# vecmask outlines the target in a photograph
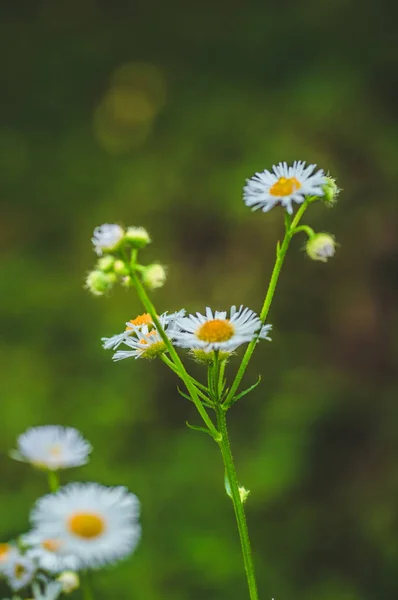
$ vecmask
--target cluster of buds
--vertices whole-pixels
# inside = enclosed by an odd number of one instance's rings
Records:
[[[95,267],[86,277],[86,287],[93,295],[101,296],[109,292],[117,282],[127,287],[132,284],[131,275],[132,268],[140,275],[142,282],[148,289],[152,290],[163,286],[166,279],[166,271],[164,266],[158,263],[154,263],[147,266],[140,265],[136,261],[138,251],[146,247],[151,241],[150,237],[146,229],[142,227],[129,227],[125,229],[117,224],[104,224],[94,230],[92,241],[94,250],[99,258]]]

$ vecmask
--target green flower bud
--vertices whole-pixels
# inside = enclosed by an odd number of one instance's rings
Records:
[[[118,275],[124,276],[128,275],[129,271],[129,270],[126,264],[123,260],[116,260],[115,262],[114,260],[113,268],[114,272]]]
[[[142,274],[142,281],[146,287],[152,290],[163,286],[166,280],[166,271],[164,267],[160,264],[154,263],[145,268]]]
[[[325,262],[330,258],[334,256],[335,252],[336,244],[334,237],[329,234],[325,233],[316,234],[307,241],[306,248],[307,255],[313,260]]]
[[[93,295],[100,296],[104,294],[109,291],[117,280],[116,274],[110,273],[105,273],[102,271],[94,270],[89,273],[86,279],[85,286]]]
[[[97,265],[97,269],[101,271],[106,272],[112,270],[115,261],[113,257],[109,255],[105,256],[104,256],[98,260]]]
[[[203,364],[207,364],[208,365],[214,363],[214,351],[207,352],[202,349],[191,349],[190,354],[192,355],[196,362]],[[219,351],[218,356],[219,361],[228,360],[233,352],[227,352]]]
[[[326,182],[323,187],[324,194],[323,199],[325,203],[332,207],[337,202],[337,198],[340,191],[340,189],[337,185],[335,179],[330,176],[326,177]]]
[[[147,231],[144,227],[129,227],[125,235],[125,240],[129,242],[134,248],[139,249],[143,248],[151,242],[150,236]]]
[[[239,487],[239,493],[241,502],[243,505],[246,501],[250,493],[250,490],[246,490],[243,486],[241,487]]]
[[[80,582],[78,574],[73,571],[64,571],[57,577],[56,581],[62,584],[62,592],[65,594],[69,594],[79,588]]]

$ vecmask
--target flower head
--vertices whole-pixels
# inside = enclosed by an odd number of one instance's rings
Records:
[[[330,258],[334,256],[335,252],[336,244],[334,237],[329,234],[325,233],[316,234],[307,241],[306,248],[307,255],[313,260],[325,262]]]
[[[66,594],[72,593],[75,590],[80,587],[80,580],[78,574],[73,571],[64,571],[57,577],[56,581],[61,583],[63,593]]]
[[[103,346],[106,349],[116,349],[123,343],[134,350],[130,351],[122,351],[114,355],[114,360],[119,360],[133,356],[136,358],[142,357],[149,358],[153,358],[166,349],[165,345],[153,322],[151,317],[147,312],[127,322],[125,331],[108,338],[102,338]],[[166,311],[158,318],[163,328],[168,335],[169,339],[172,339],[172,332],[178,318],[181,318],[185,313],[184,309],[169,315]]]
[[[111,272],[106,272],[96,269],[88,273],[85,282],[85,286],[93,295],[98,296],[102,296],[112,288],[114,284],[117,280],[117,276]]]
[[[142,275],[142,280],[145,286],[151,290],[156,289],[163,286],[166,280],[166,271],[165,267],[158,263],[154,263],[145,268]]]
[[[135,248],[140,249],[144,247],[151,242],[150,236],[147,231],[144,227],[134,227],[132,226],[127,228],[125,239]]]
[[[30,547],[25,554],[37,563],[38,567],[46,571],[53,573],[59,573],[67,569],[72,570],[77,570],[80,565],[79,559],[75,555],[65,552],[65,544],[61,538],[49,538],[39,531],[33,531],[24,535],[22,539],[23,543]]]
[[[272,325],[263,325],[257,315],[251,310],[242,306],[237,310],[235,306],[231,306],[229,318],[226,311],[215,311],[213,315],[211,308],[206,308],[206,316],[199,313],[178,319],[177,326],[174,336],[175,340],[175,345],[192,349],[202,349],[208,352],[215,350],[231,352],[244,343],[249,342],[255,337],[269,339],[268,334]]]
[[[31,582],[33,578],[37,568],[36,564],[30,557],[23,555],[19,552],[15,550],[2,571],[13,591],[17,591],[23,588]]]
[[[45,579],[43,592],[37,581],[32,584],[32,588],[34,597],[33,600],[57,600],[63,591],[62,584],[56,581],[47,581]]]
[[[110,488],[94,483],[73,483],[65,486],[55,493],[44,496],[37,501],[31,514],[33,530],[37,535],[50,540],[56,540],[62,543],[62,550],[65,555],[74,555],[78,560],[80,568],[96,568],[123,558],[134,550],[140,538],[140,527],[137,521],[139,514],[139,503],[137,498],[123,487]]]
[[[285,162],[272,167],[272,171],[265,170],[260,173],[256,173],[252,178],[248,179],[244,189],[244,201],[247,206],[252,207],[252,210],[262,209],[263,212],[267,212],[276,205],[281,204],[291,215],[293,211],[293,202],[302,203],[306,196],[324,196],[324,190],[322,186],[326,183],[326,178],[322,169],[314,173],[316,166],[315,164],[308,165],[303,161],[295,161],[291,167]]]
[[[85,464],[88,460],[88,456],[91,451],[91,446],[76,429],[67,427],[51,425],[31,428],[19,437],[17,441],[18,449],[10,452],[11,457],[24,462],[28,462],[37,467],[51,470],[55,470],[78,466]]]
[[[92,240],[94,250],[98,256],[102,256],[105,253],[115,251],[119,246],[124,237],[125,232],[123,228],[116,224],[104,224],[94,229]]]

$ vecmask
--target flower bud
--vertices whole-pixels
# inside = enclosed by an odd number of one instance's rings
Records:
[[[78,574],[73,571],[64,571],[58,576],[56,580],[62,585],[62,591],[64,594],[68,594],[79,588],[80,582]]]
[[[113,257],[109,255],[105,256],[104,256],[98,260],[97,264],[97,268],[98,270],[106,272],[112,270],[115,261]]]
[[[239,487],[239,493],[241,502],[243,505],[246,501],[250,493],[250,490],[246,490],[243,486],[241,487]]]
[[[340,189],[337,185],[335,179],[329,176],[326,177],[326,182],[323,186],[324,195],[322,199],[327,204],[331,207],[337,202],[337,198],[340,191]]]
[[[102,271],[96,270],[91,271],[86,278],[85,287],[94,295],[101,296],[111,289],[113,285],[117,280],[116,274],[112,273],[105,273]]]
[[[129,227],[126,233],[125,238],[134,248],[139,249],[143,248],[151,242],[150,236],[147,231],[144,227]]]
[[[162,265],[158,263],[154,263],[145,268],[142,274],[142,280],[145,286],[152,290],[163,286],[166,280],[166,270]]]
[[[124,276],[128,275],[129,270],[126,264],[123,260],[116,260],[115,262],[114,260],[113,268],[114,272],[118,275]]]
[[[317,261],[327,262],[328,259],[334,256],[335,252],[336,244],[334,237],[329,234],[325,233],[316,234],[307,241],[306,248],[307,255],[313,260],[319,260]]]
[[[92,241],[96,254],[101,256],[105,253],[116,251],[120,246],[124,238],[125,233],[123,228],[116,224],[104,224],[94,229]]]

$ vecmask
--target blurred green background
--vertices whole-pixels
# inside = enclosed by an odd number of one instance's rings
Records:
[[[282,210],[252,214],[240,199],[245,178],[282,160],[304,159],[332,172],[343,190],[339,204],[331,211],[321,204],[311,207],[307,222],[317,230],[333,232],[341,246],[329,264],[311,262],[302,251],[303,238],[293,240],[269,319],[274,326],[272,344],[261,343],[245,379],[249,385],[262,373],[262,385],[229,412],[232,441],[240,482],[253,491],[246,506],[262,600],[395,600],[398,596],[398,490],[397,327],[398,254],[396,208],[398,139],[396,120],[396,7],[353,0],[281,2],[131,2],[96,0],[24,0],[1,2],[0,186],[5,207],[1,222],[2,369],[0,539],[4,541],[28,529],[28,513],[35,499],[46,492],[46,480],[25,465],[12,462],[6,455],[20,433],[32,425],[58,423],[78,427],[96,448],[89,466],[65,472],[65,479],[127,485],[142,501],[143,540],[132,558],[96,576],[96,599],[238,600],[248,598],[232,508],[223,488],[223,469],[216,445],[206,436],[187,430],[185,420],[199,423],[193,407],[176,393],[176,381],[162,363],[128,360],[114,365],[99,340],[120,331],[126,321],[143,311],[133,293],[118,289],[107,298],[93,298],[83,289],[84,277],[95,261],[90,242],[93,227],[106,222],[146,226],[155,241],[145,254],[170,266],[167,285],[152,296],[159,310],[225,308],[238,303],[259,311],[283,227]],[[201,369],[185,356],[193,372],[202,377]]]

